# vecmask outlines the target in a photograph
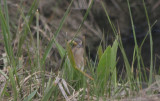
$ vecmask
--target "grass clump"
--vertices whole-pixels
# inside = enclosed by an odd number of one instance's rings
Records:
[[[153,43],[151,31],[151,27],[148,16],[144,0],[143,1],[145,12],[148,23],[150,39],[150,50],[151,52],[149,80],[146,75],[142,73],[143,61],[141,57],[141,47],[138,46],[135,31],[132,15],[130,7],[129,0],[127,0],[133,33],[135,45],[133,56],[133,66],[136,59],[138,70],[136,77],[132,69],[133,69],[129,62],[124,49],[121,38],[120,33],[116,28],[112,22],[107,11],[103,1],[100,1],[114,34],[115,39],[112,45],[106,46],[104,50],[100,44],[98,49],[97,54],[98,59],[94,60],[99,62],[95,66],[90,60],[85,58],[87,63],[86,70],[82,71],[77,67],[75,61],[71,48],[67,42],[65,50],[62,45],[57,42],[56,39],[63,26],[64,23],[71,10],[73,0],[70,3],[56,31],[46,47],[43,47],[45,52],[41,55],[40,44],[41,40],[40,35],[40,25],[39,21],[40,15],[37,9],[38,7],[38,1],[34,0],[27,15],[24,14],[23,9],[19,9],[21,18],[23,19],[24,24],[22,27],[22,31],[18,31],[19,35],[17,52],[14,51],[12,43],[13,39],[10,24],[7,5],[6,0],[4,0],[4,6],[0,6],[0,18],[1,28],[3,36],[3,41],[5,49],[7,56],[2,58],[7,59],[7,63],[4,68],[4,70],[0,70],[0,80],[4,79],[2,83],[0,82],[0,99],[5,100],[12,100],[16,101],[21,100],[25,101],[36,100],[48,101],[57,100],[109,100],[127,98],[137,96],[136,93],[145,95],[148,91],[151,91],[151,89],[142,89],[144,82],[148,84],[147,86],[155,86],[157,83],[159,86],[158,76],[155,77],[157,82],[152,85],[153,81]],[[61,61],[58,71],[46,71],[46,62],[53,45],[55,45],[60,55]],[[118,77],[117,61],[118,63],[117,55],[118,47],[122,54],[125,65],[126,75],[123,77]],[[87,10],[77,31],[73,39],[78,35],[87,17],[94,2],[94,0],[91,0]],[[30,47],[28,42],[27,46],[27,59],[24,59],[23,55],[23,46],[28,41],[27,37],[30,36],[30,40],[33,46],[33,53],[30,53]],[[36,43],[34,40],[31,27],[34,18],[35,16],[36,22]],[[30,70],[24,68],[26,67],[30,67]],[[139,91],[144,91],[143,94]],[[149,92],[152,94],[156,92]],[[142,45],[145,40],[144,38]],[[28,63],[26,66],[25,62]],[[16,27],[19,28],[19,26]]]

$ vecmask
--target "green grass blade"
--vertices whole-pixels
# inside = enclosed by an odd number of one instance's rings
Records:
[[[16,84],[15,79],[13,73],[13,69],[12,68],[8,68],[9,70],[9,77],[12,88],[14,93],[13,92],[14,97],[14,101],[17,101],[18,97],[18,92],[16,88]]]
[[[7,80],[8,78],[8,76],[1,70],[0,69],[0,74],[2,74]]]
[[[115,88],[117,85],[117,72],[116,67],[117,61],[116,60],[118,47],[118,43],[117,40],[115,40],[112,47],[111,52],[111,67],[112,79],[111,79],[113,82]]]
[[[98,64],[97,71],[96,70],[97,74],[97,80],[96,81],[97,89],[99,93],[98,95],[104,95],[106,90],[110,88],[110,86],[105,86],[109,84],[109,81],[108,83],[111,71],[110,67],[111,65],[111,46],[108,46],[104,52]]]
[[[81,23],[79,27],[72,40],[74,40],[74,38],[78,35],[80,30],[84,23],[84,22],[86,19],[89,13],[89,11],[90,11],[93,4],[94,0],[91,0],[90,4],[85,14]]]
[[[67,10],[64,15],[57,30],[55,33],[55,35],[53,35],[53,36],[47,47],[45,51],[41,62],[41,66],[44,64],[47,57],[54,43],[56,43],[56,47],[58,45],[60,47],[61,47],[62,50],[61,50],[59,51],[63,52],[62,49],[63,51],[62,47],[57,43],[55,39],[56,37],[59,33],[63,25],[65,20],[67,17],[67,16],[69,13],[73,0],[72,0],[68,8],[67,9]],[[61,53],[64,54],[66,53]]]
[[[49,85],[48,85],[43,97],[41,101],[49,101],[50,98],[52,94],[54,89],[55,89],[56,85],[55,87],[54,82],[51,86]],[[49,88],[49,86],[50,86],[50,87]]]
[[[37,34],[37,61],[38,69],[42,69],[40,67],[40,44],[39,31],[39,11],[37,9],[36,16],[36,20]]]
[[[11,42],[10,37],[11,37],[9,33],[9,29],[8,29],[6,20],[2,11],[1,6],[0,9],[0,18],[1,22],[0,20],[1,24],[1,27],[4,41],[5,47],[7,54],[7,55],[9,59],[9,63],[13,65],[12,63],[14,63],[13,60],[14,56],[13,58],[13,52],[11,47],[11,43],[10,40]]]
[[[37,92],[37,90],[34,91],[25,98],[24,99],[23,101],[31,101],[33,97],[34,97]]]
[[[152,75],[153,69],[153,42],[151,30],[151,27],[148,15],[146,7],[144,0],[143,0],[143,4],[145,11],[146,17],[148,24],[149,29],[150,41],[150,59],[151,57],[150,62],[150,69],[149,80],[149,84],[148,82],[149,86],[152,82],[152,78],[153,74]]]
[[[133,80],[133,76],[131,72],[131,66],[130,65],[127,57],[124,49],[123,46],[121,38],[118,34],[116,29],[114,25],[113,25],[108,13],[102,0],[101,3],[101,4],[104,10],[110,25],[115,36],[116,37],[118,37],[118,45],[120,49],[124,60],[125,66],[127,73],[127,77],[129,82],[131,82]]]
[[[140,58],[138,46],[136,36],[135,29],[134,25],[131,11],[130,7],[129,0],[127,0],[128,7],[130,16],[131,24],[132,26],[134,39],[136,52],[137,60],[139,72],[139,78],[141,82],[142,76],[140,75],[142,75],[140,62]]]
[[[108,46],[104,52],[98,64],[97,70],[97,74],[100,81],[101,80],[106,79],[107,80],[109,76],[110,71],[111,57],[111,46]]]
[[[8,9],[7,2],[6,1],[8,0],[4,0],[4,8],[6,21],[8,30],[9,30],[9,34],[10,34],[10,30],[9,21]]]
[[[141,58],[141,62],[143,69],[144,74],[143,72],[144,75],[144,78],[146,82],[150,81],[147,79],[146,68],[145,68],[142,56],[139,58]],[[141,55],[141,53],[142,47],[145,42],[147,37],[149,34],[149,29],[143,40],[141,43],[139,50]],[[156,21],[152,24],[151,28],[152,30],[152,28],[156,23],[158,21]]]
[[[30,27],[29,27],[33,21],[34,15],[35,17],[35,13],[37,9],[38,4],[37,0],[34,0],[29,11],[29,12],[25,18],[25,16],[24,15],[21,9],[20,10],[22,16],[25,22],[25,25],[22,36],[21,37],[18,44],[18,48],[17,57],[20,57],[21,55],[22,49],[22,45],[23,45],[25,40],[27,36],[29,31],[30,31]],[[29,17],[29,19],[27,22],[26,18],[27,17]]]
[[[101,56],[102,58],[103,52],[102,45],[99,45],[97,53],[98,54],[98,58],[100,61]]]

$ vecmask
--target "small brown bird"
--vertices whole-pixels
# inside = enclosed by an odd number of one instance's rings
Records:
[[[67,42],[71,43],[72,47],[72,52],[74,56],[75,62],[77,67],[83,71],[84,69],[84,63],[85,65],[84,58],[84,50],[83,45],[81,40],[77,38],[76,38],[72,41],[70,40]]]

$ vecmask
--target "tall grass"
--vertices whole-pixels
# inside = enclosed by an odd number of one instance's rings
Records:
[[[141,49],[145,41],[147,34],[140,47],[138,46],[136,36],[133,20],[132,13],[130,6],[129,0],[127,1],[133,33],[135,45],[133,56],[132,66],[129,62],[124,49],[123,46],[119,30],[117,30],[115,26],[112,22],[107,11],[105,4],[101,1],[100,1],[106,15],[109,23],[113,31],[115,39],[113,45],[106,46],[104,51],[100,43],[98,50],[95,62],[99,61],[97,66],[88,59],[87,61],[86,70],[82,71],[76,67],[75,60],[70,46],[67,42],[65,50],[56,40],[57,36],[62,28],[65,21],[69,13],[70,13],[72,4],[74,0],[71,1],[61,21],[57,30],[54,34],[47,46],[41,58],[40,55],[40,35],[39,28],[40,30],[39,21],[39,13],[37,10],[38,5],[38,1],[34,0],[27,15],[24,14],[23,9],[19,8],[20,15],[23,19],[24,23],[23,30],[20,34],[20,37],[18,41],[18,50],[16,55],[13,50],[12,41],[12,36],[8,11],[6,0],[4,0],[4,7],[0,5],[0,20],[4,43],[8,61],[8,68],[6,67],[9,73],[8,77],[4,72],[0,71],[1,74],[5,76],[7,82],[5,82],[5,88],[2,92],[0,98],[5,99],[10,99],[15,101],[20,100],[27,101],[34,100],[38,99],[44,101],[61,100],[65,98],[66,100],[71,99],[85,100],[87,96],[88,100],[97,100],[118,99],[118,97],[121,97],[121,92],[125,91],[126,95],[124,96],[132,96],[129,94],[127,95],[128,92],[134,91],[138,92],[141,88],[143,80],[148,82],[149,86],[152,82],[153,74],[153,42],[151,32],[152,25],[151,27],[144,0],[143,1],[146,17],[148,23],[150,39],[150,49],[151,53],[149,81],[145,72],[144,77],[141,70],[144,66],[141,54]],[[18,64],[22,61],[20,58],[23,53],[23,46],[28,36],[30,36],[33,41],[34,39],[30,28],[32,23],[35,16],[36,16],[37,38],[37,42],[33,42],[36,55],[32,57],[32,53],[28,51],[28,55],[29,59],[24,62],[29,62],[29,67],[31,67],[31,72],[24,69],[23,73],[21,70],[25,66]],[[60,55],[62,61],[60,67],[59,71],[55,73],[51,72],[45,70],[47,56],[48,56],[51,50],[53,45],[55,45]],[[126,76],[118,78],[117,61],[117,51],[119,47],[123,57],[125,65],[126,72]],[[91,2],[76,33],[73,39],[78,35],[89,13],[94,2],[94,0],[91,0]],[[135,78],[133,70],[133,65],[137,59],[138,74]],[[29,51],[29,44],[27,48]],[[32,58],[35,57],[32,62]],[[12,87],[12,90],[8,89]],[[129,90],[126,88],[129,87]]]
[[[128,78],[127,82],[128,81],[130,85],[131,88],[131,85],[134,83],[132,83],[134,78],[133,77],[133,73],[131,71],[131,66],[130,65],[127,57],[124,49],[123,46],[121,38],[119,35],[120,33],[119,34],[111,20],[107,11],[103,2],[101,2],[101,4],[104,10],[110,25],[115,36],[116,37],[117,37],[119,42],[118,43],[120,49],[123,56],[124,61],[127,74],[127,80]]]

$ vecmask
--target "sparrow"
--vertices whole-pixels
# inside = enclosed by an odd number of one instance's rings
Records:
[[[71,40],[67,41],[71,44],[71,47],[74,58],[76,66],[83,71],[84,69],[84,63],[85,65],[84,56],[84,50],[82,42],[83,41],[77,38],[73,39],[75,40]]]

